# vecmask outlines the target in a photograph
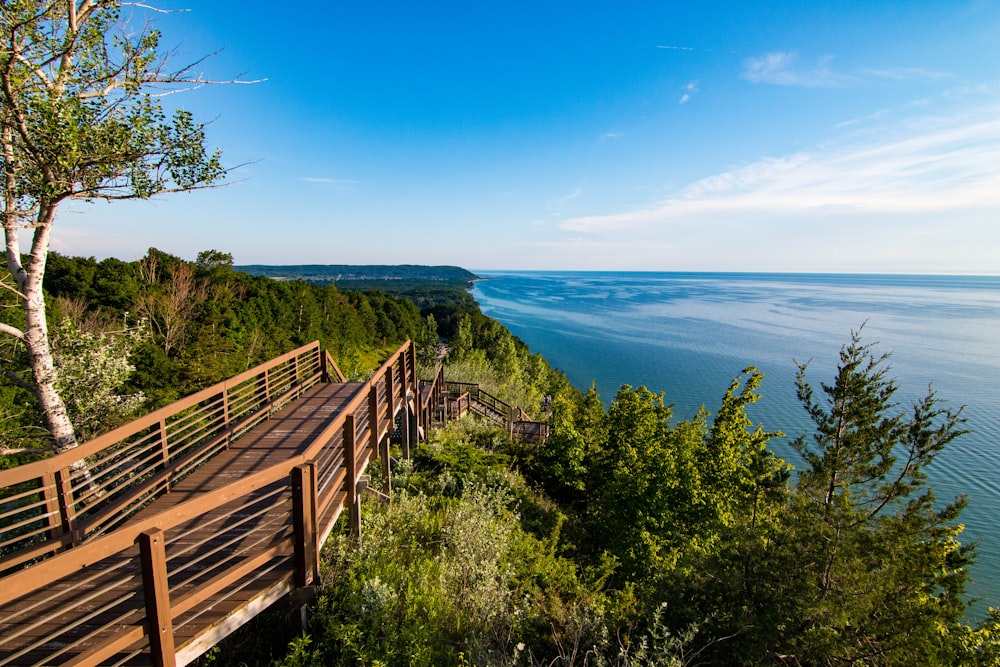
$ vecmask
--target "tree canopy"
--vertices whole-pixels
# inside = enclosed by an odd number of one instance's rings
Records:
[[[225,175],[219,151],[208,148],[203,125],[195,121],[191,113],[180,108],[168,114],[161,101],[163,93],[206,82],[193,64],[176,66],[160,47],[160,33],[149,23],[136,22],[144,7],[128,2],[129,14],[122,11],[123,3],[116,0],[11,0],[0,5],[0,164],[3,192],[0,208],[5,234],[5,257],[12,284],[7,287],[17,295],[24,319],[3,322],[0,329],[26,347],[26,373],[8,369],[6,378],[33,391],[55,448],[63,450],[76,446],[77,436],[60,393],[49,335],[43,284],[52,230],[60,206],[68,200],[104,200],[144,199],[154,195],[211,186]],[[21,254],[21,231],[31,230],[30,252]]]

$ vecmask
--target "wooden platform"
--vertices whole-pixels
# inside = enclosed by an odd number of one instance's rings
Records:
[[[290,542],[292,499],[288,484],[277,482],[265,486],[174,527],[166,533],[166,558],[169,564],[170,601],[176,612],[173,626],[178,664],[185,664],[293,589],[294,568],[288,566],[294,555]],[[103,559],[0,608],[0,665],[57,664],[86,660],[88,650],[107,645],[109,639],[122,645],[107,664],[150,664],[148,643],[143,637],[144,600],[141,575],[134,549]],[[127,527],[264,470],[275,463],[299,457],[368,384],[318,384],[299,400],[290,403],[131,519]],[[249,570],[250,574],[231,581],[218,581],[219,572]],[[207,586],[217,589],[205,596]]]
[[[404,344],[364,383],[346,383],[334,360],[315,341],[148,414],[64,453],[0,472],[0,665],[186,665],[278,600],[318,581],[319,549],[343,510],[352,508],[352,531],[360,532],[358,495],[367,465],[379,458],[387,481],[390,441],[398,442],[405,457],[429,428],[477,408],[522,437],[533,424],[521,412],[472,385],[445,382],[443,365],[423,387],[416,375],[416,350],[411,341]]]

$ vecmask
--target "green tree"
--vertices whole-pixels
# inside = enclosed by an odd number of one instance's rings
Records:
[[[770,439],[783,436],[754,424],[747,414],[747,408],[758,400],[763,373],[749,366],[731,383],[697,454],[701,490],[689,543],[678,565],[663,574],[659,598],[666,607],[661,613],[675,628],[698,628],[698,636],[691,641],[704,652],[702,657],[720,664],[744,664],[770,651],[775,611],[781,608],[773,583],[783,570],[775,562],[774,546],[787,510],[790,466],[769,450]]]
[[[961,410],[941,408],[933,391],[906,410],[895,403],[896,384],[889,376],[888,355],[879,355],[854,332],[850,343],[842,348],[835,381],[821,386],[826,400],[818,400],[801,364],[797,384],[799,397],[816,426],[814,436],[793,442],[807,464],[793,490],[788,544],[797,553],[793,566],[784,572],[784,598],[790,609],[783,652],[806,664],[942,664],[950,661],[956,640],[966,629],[961,624],[966,608],[963,595],[973,548],[958,542],[963,527],[957,521],[965,502],[964,497],[940,505],[926,482],[925,470],[946,445],[963,433]]]
[[[89,439],[122,423],[143,405],[145,398],[142,392],[125,393],[121,390],[135,369],[130,359],[134,352],[147,336],[141,323],[135,326],[126,326],[118,331],[104,331],[98,332],[81,330],[67,317],[53,331],[54,360],[57,368],[57,387],[65,401],[68,413],[81,438]]]
[[[593,385],[585,395],[575,391],[557,391],[551,396],[547,407],[550,413],[548,419],[551,430],[550,436],[537,450],[532,465],[536,475],[544,485],[547,492],[564,503],[582,504],[586,498],[588,467],[605,444],[607,437],[607,416],[596,389]]]
[[[461,360],[473,347],[473,340],[472,317],[466,314],[459,320],[456,331],[449,341],[449,361],[454,361]]]
[[[20,299],[24,317],[23,327],[0,323],[0,329],[22,341],[29,353],[30,379],[8,372],[7,377],[33,389],[56,448],[62,451],[75,446],[78,439],[57,388],[57,374],[50,345],[42,286],[52,231],[60,206],[69,200],[143,199],[159,193],[189,190],[214,184],[224,175],[219,152],[208,151],[203,128],[188,111],[177,111],[168,119],[159,101],[165,89],[204,83],[191,66],[171,69],[159,45],[160,34],[148,24],[135,27],[123,18],[118,0],[11,0],[0,4],[0,162],[3,192],[0,205],[6,240],[6,261]],[[22,256],[19,235],[24,228],[32,230],[30,253]]]
[[[589,486],[595,491],[591,511],[591,522],[604,547],[622,563],[621,571],[616,575],[620,583],[628,580],[646,582],[664,568],[672,568],[685,549],[698,513],[702,494],[700,476],[697,466],[699,449],[707,427],[707,414],[703,409],[693,420],[671,425],[671,406],[665,405],[663,393],[655,394],[646,388],[623,385],[609,408],[607,422],[608,440],[591,465]]]

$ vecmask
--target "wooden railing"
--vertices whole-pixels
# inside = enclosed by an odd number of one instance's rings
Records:
[[[219,448],[267,416],[273,407],[291,399],[333,371],[314,343],[186,399],[58,457],[0,473],[8,545],[27,544],[3,560],[7,568],[33,558],[48,558],[0,578],[0,609],[16,603],[24,621],[0,639],[6,650],[0,664],[23,664],[40,651],[45,655],[39,664],[98,664],[112,656],[123,660],[149,650],[154,664],[186,664],[234,629],[229,623],[193,638],[185,634],[197,616],[221,600],[241,599],[239,591],[255,584],[267,592],[255,600],[249,618],[296,587],[308,586],[318,575],[318,550],[345,506],[357,512],[359,481],[373,458],[388,460],[388,434],[395,428],[397,415],[417,393],[414,346],[408,342],[383,364],[303,452],[152,515],[142,514],[121,525],[124,517]],[[89,599],[101,604],[87,613],[107,620],[79,637]],[[92,479],[74,478],[71,465],[85,455]],[[21,642],[41,627],[48,633],[41,641]],[[127,485],[137,474],[145,479]]]
[[[41,558],[113,529],[227,446],[232,441],[268,417],[271,412],[321,380],[325,369],[318,342],[310,344],[185,398],[62,454],[0,472],[0,573]]]
[[[472,383],[445,381],[444,365],[440,363],[432,380],[421,380],[421,391],[423,399],[420,407],[421,417],[421,424],[442,424],[448,420],[459,418],[470,412],[478,415],[490,422],[505,428],[512,437],[537,443],[542,443],[548,438],[549,428],[547,424],[534,421],[520,407],[512,406],[483,390],[478,384]]]
[[[432,380],[420,380],[420,392],[421,400],[419,408],[421,428],[427,428],[433,424],[443,423],[447,418],[445,413],[446,409],[447,384],[444,377],[444,364],[439,364]]]

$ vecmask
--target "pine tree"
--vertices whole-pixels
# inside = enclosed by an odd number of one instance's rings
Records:
[[[949,656],[951,639],[963,631],[960,624],[967,606],[962,597],[973,548],[958,542],[963,527],[957,521],[966,499],[939,505],[923,471],[947,445],[964,432],[962,411],[940,407],[933,390],[907,410],[900,409],[894,398],[898,388],[889,375],[888,355],[879,355],[853,331],[851,343],[842,348],[834,384],[821,384],[825,400],[818,399],[806,378],[806,364],[800,365],[797,383],[798,395],[817,429],[811,438],[801,437],[793,443],[807,464],[792,491],[784,571],[779,573],[789,617],[785,618],[783,654],[805,664],[940,664]]]

